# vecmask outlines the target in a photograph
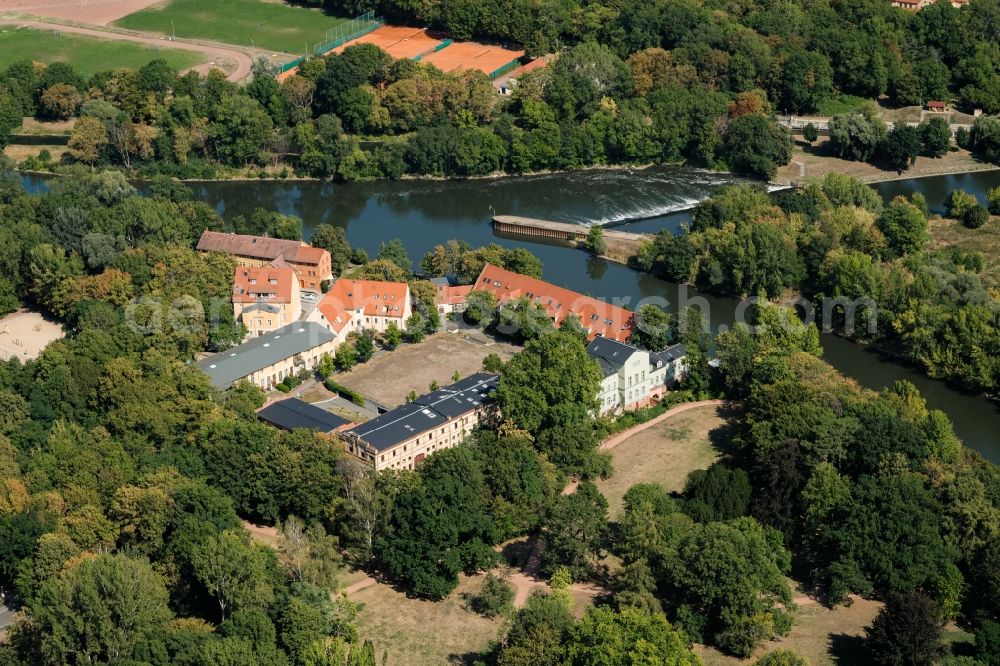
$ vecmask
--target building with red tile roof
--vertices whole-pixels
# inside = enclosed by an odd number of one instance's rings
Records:
[[[408,283],[348,279],[342,278],[334,283],[307,319],[323,325],[342,341],[351,330],[370,330],[378,332],[385,331],[389,324],[394,322],[402,330],[412,312]]]
[[[633,312],[552,284],[539,279],[518,274],[487,263],[473,286],[472,290],[492,292],[500,305],[524,297],[543,307],[557,328],[570,313],[578,317],[590,340],[600,336],[621,342],[627,341],[631,334],[634,324]]]
[[[466,298],[473,287],[472,285],[462,285],[454,286],[450,284],[447,278],[435,278],[430,280],[435,286],[436,292],[435,301],[440,315],[446,315],[455,312],[460,312],[464,311],[465,307]]]
[[[232,297],[234,318],[243,323],[251,336],[258,336],[286,325],[297,319],[301,309],[300,283],[294,270],[289,266],[258,266],[238,267],[235,272]]]
[[[228,233],[205,230],[197,245],[197,250],[204,252],[220,252],[232,255],[236,258],[240,266],[261,266],[281,260],[294,269],[302,289],[317,292],[321,291],[322,282],[332,279],[332,262],[328,250],[313,247],[301,241],[279,239],[270,237]]]

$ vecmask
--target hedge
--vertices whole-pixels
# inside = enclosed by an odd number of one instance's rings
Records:
[[[346,398],[356,405],[364,407],[365,403],[365,398],[360,394],[338,383],[331,379],[326,379],[323,385],[330,391],[336,393],[340,396]]]

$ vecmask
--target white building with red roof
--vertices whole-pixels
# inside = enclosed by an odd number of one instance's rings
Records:
[[[340,343],[352,331],[370,330],[383,333],[392,322],[401,330],[405,329],[406,321],[412,313],[409,285],[403,282],[389,282],[341,278],[334,283],[306,320],[321,324],[335,335]]]

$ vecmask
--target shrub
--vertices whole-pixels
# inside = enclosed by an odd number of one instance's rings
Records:
[[[971,229],[978,229],[985,225],[990,220],[990,214],[988,209],[981,205],[977,204],[965,211],[961,218],[963,225]]]
[[[515,594],[513,587],[503,579],[488,573],[485,578],[479,594],[472,598],[471,603],[474,611],[486,617],[492,618],[507,612],[513,608],[512,604]]]
[[[807,123],[803,128],[802,132],[804,139],[810,143],[815,142],[818,138],[818,129],[815,124],[811,123]]]
[[[1000,215],[1000,186],[988,190],[987,197],[989,211],[995,215]]]
[[[331,379],[327,379],[324,383],[325,388],[330,391],[333,392],[359,406],[365,406],[365,398],[360,394],[338,383]]]

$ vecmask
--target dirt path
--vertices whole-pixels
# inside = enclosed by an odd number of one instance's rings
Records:
[[[223,61],[233,69],[226,77],[231,81],[240,81],[250,76],[253,61],[249,53],[234,47],[229,47],[185,40],[173,40],[102,28],[98,26],[89,27],[48,22],[40,20],[18,19],[0,19],[0,25],[10,25],[46,31],[51,30],[82,35],[104,39],[133,42],[163,48],[171,48],[201,53],[212,59]],[[211,65],[202,64],[191,68],[202,73],[212,69]]]

